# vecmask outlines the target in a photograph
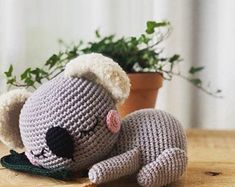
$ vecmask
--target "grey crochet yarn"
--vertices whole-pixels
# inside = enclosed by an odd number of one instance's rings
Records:
[[[186,146],[186,137],[183,129],[178,120],[177,120],[171,115],[163,111],[152,109],[144,109],[132,113],[122,120],[122,128],[117,142],[113,151],[112,155],[119,155],[94,165],[89,172],[89,176],[92,181],[96,183],[101,183],[113,180],[122,176],[129,175],[137,173],[137,181],[142,186],[160,186],[165,185],[177,180],[182,175],[186,168],[187,163]]]
[[[20,130],[23,143],[26,149],[26,154],[32,163],[46,168],[61,169],[83,169],[101,160],[110,151],[118,136],[118,133],[114,134],[109,131],[104,124],[108,111],[115,109],[115,105],[111,96],[103,87],[84,78],[65,78],[60,76],[44,84],[37,90],[33,94],[26,102],[21,110],[20,119]],[[71,158],[65,155],[60,157],[53,154],[48,145],[46,139],[46,135],[49,129],[54,127],[60,127],[67,130],[71,137],[74,145],[74,149]],[[62,142],[63,137],[54,137],[53,141],[54,145],[59,147],[53,149],[60,149],[65,148],[68,146],[66,142]],[[61,152],[66,152],[66,150],[61,150]]]
[[[130,86],[128,77],[118,64],[100,54],[88,54],[82,55],[72,61],[67,65],[63,74],[45,83],[32,94],[25,93],[25,91],[14,91],[0,98],[0,113],[3,117],[0,121],[0,139],[11,145],[20,145],[25,147],[27,157],[32,164],[45,168],[55,170],[65,169],[74,171],[78,170],[89,169],[89,179],[94,183],[98,184],[117,179],[123,176],[132,175],[136,175],[138,183],[142,186],[156,187],[168,184],[180,178],[185,170],[187,165],[187,160],[186,137],[183,129],[180,123],[171,115],[163,111],[152,109],[145,109],[134,112],[125,117],[121,122],[115,105],[123,101],[128,97]],[[20,112],[19,127],[16,123]]]

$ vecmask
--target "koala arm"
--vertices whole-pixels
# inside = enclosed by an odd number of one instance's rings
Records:
[[[88,175],[91,182],[98,184],[106,182],[117,179],[123,176],[130,175],[136,172],[140,169],[141,165],[140,158],[140,152],[138,148],[133,149],[119,155],[110,158],[93,165],[89,171]]]

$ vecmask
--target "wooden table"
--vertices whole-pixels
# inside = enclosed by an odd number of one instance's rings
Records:
[[[235,186],[235,131],[219,131],[197,130],[187,130],[188,144],[188,150],[189,162],[187,171],[183,177],[178,181],[168,186],[169,187],[231,187]],[[88,179],[84,178],[71,182],[65,182],[52,179],[44,177],[34,176],[17,172],[11,171],[7,169],[0,167],[0,186],[44,186],[42,187],[51,186],[77,187],[81,187],[96,186],[91,184]],[[135,178],[126,178],[107,184],[101,186],[106,187],[107,186],[116,187],[120,187],[125,186],[130,187],[134,187],[138,186],[135,182]],[[8,152],[8,149],[2,145],[0,145],[0,157]]]

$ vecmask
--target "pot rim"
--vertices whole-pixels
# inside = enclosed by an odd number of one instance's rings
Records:
[[[162,73],[158,72],[133,72],[129,73],[126,74],[130,75],[141,74],[145,75],[148,74],[157,74],[164,75]]]
[[[162,87],[163,79],[163,78],[162,74],[153,72],[148,72],[150,73],[129,73],[128,76],[130,80],[131,86],[131,90],[156,90]]]

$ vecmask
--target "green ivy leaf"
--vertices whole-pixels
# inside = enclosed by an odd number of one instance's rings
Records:
[[[100,38],[101,36],[99,30],[95,30],[95,34],[97,38]]]
[[[27,79],[27,78],[31,77],[31,68],[27,68],[21,75],[21,80]]]
[[[33,86],[34,85],[34,81],[29,78],[27,78],[23,81],[27,84],[27,87]]]
[[[9,71],[4,72],[4,73],[6,76],[8,78],[12,76],[13,68],[12,64],[11,64],[8,70]]]
[[[38,68],[35,69],[30,72],[35,75],[39,74],[40,73],[40,69]]]
[[[199,85],[203,82],[199,79],[197,78],[189,80],[195,85]]]
[[[172,71],[174,66],[177,61],[178,63],[179,58],[180,60],[180,55],[176,54],[174,55],[173,56],[169,58],[168,62],[170,63],[170,71]]]
[[[35,81],[41,84],[42,82],[40,81],[44,78],[46,78],[44,77],[48,75],[49,74],[42,69],[38,68],[35,69],[30,72],[34,75],[35,75]]]
[[[58,55],[54,54],[46,61],[45,65],[50,67],[49,68],[50,70],[53,66],[54,68],[54,66],[60,59],[60,57]]]
[[[169,60],[170,63],[172,63],[178,60],[179,60],[180,56],[181,55],[176,54],[172,56]]]
[[[202,66],[198,67],[191,67],[189,71],[190,74],[194,74],[203,70],[205,68]]]
[[[164,27],[170,25],[170,23],[166,21],[158,22],[152,21],[148,21],[147,23],[147,27],[146,32],[147,34],[151,34],[154,33],[155,28],[162,27]]]
[[[69,61],[70,60],[78,56],[77,50],[78,50],[75,46],[72,50],[67,53],[67,57]]]
[[[159,62],[160,61],[164,62],[168,60],[167,58],[159,58]]]
[[[148,44],[148,43],[151,39],[146,36],[147,35],[142,34],[139,38],[138,40],[140,44],[141,43]]]
[[[7,80],[7,84],[12,84],[16,82],[16,77],[12,77],[14,78],[11,78]]]

